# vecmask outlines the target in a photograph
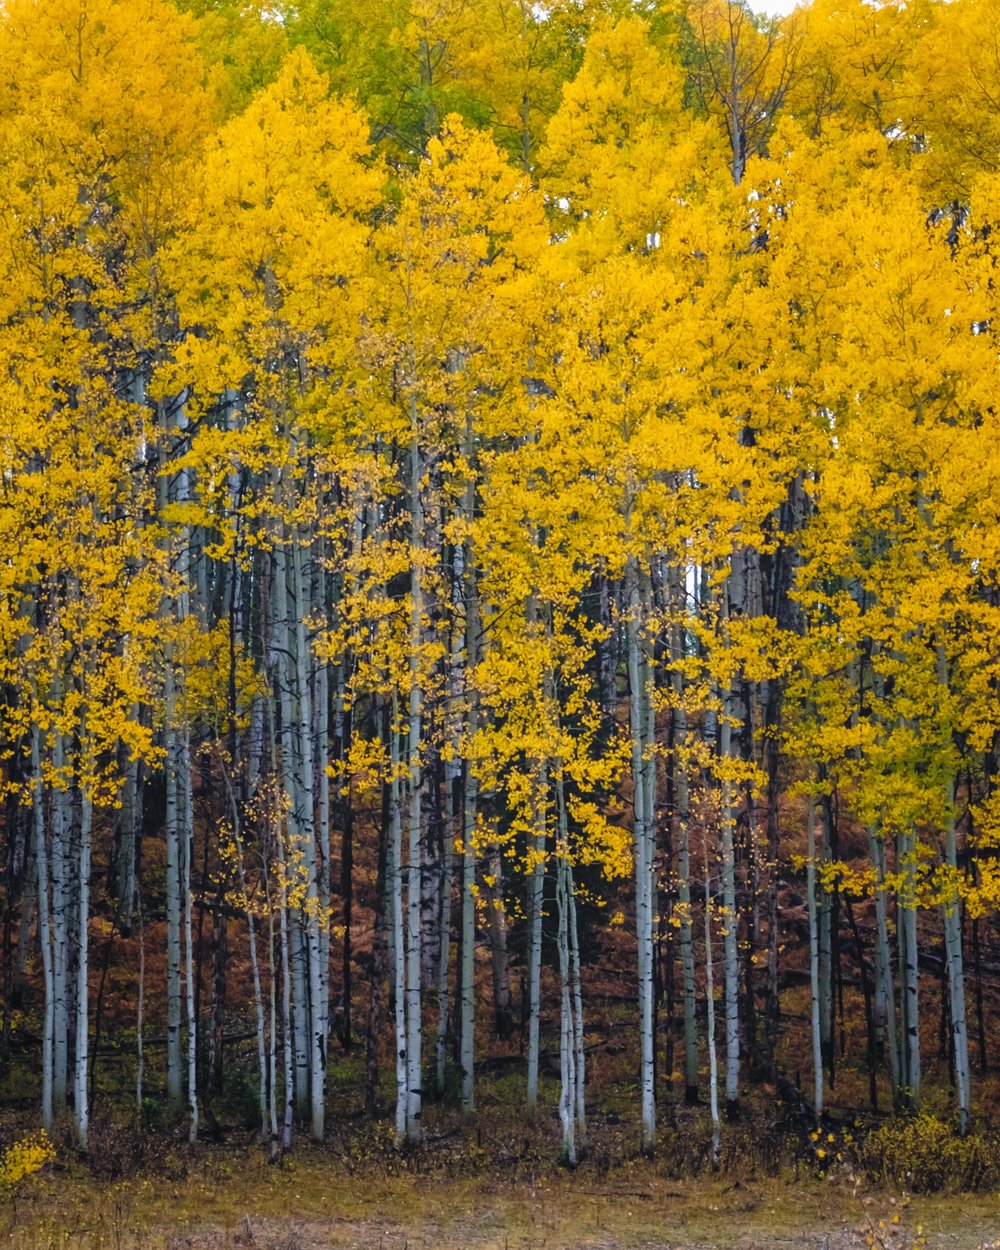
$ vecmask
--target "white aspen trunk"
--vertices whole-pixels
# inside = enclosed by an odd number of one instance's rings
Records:
[[[834,1051],[833,1026],[834,1019],[833,952],[833,896],[819,881],[818,886],[818,923],[817,930],[818,952],[818,1000],[822,1054],[831,1071]],[[822,840],[820,855],[822,862],[827,863],[831,857],[831,831],[829,825],[830,808],[828,804],[823,803]]]
[[[291,1149],[295,1099],[295,1070],[292,1039],[291,964],[290,957],[287,890],[288,884],[281,815],[278,811],[272,831],[273,843],[272,853],[277,865],[276,880],[277,907],[279,924],[279,956],[281,975],[281,1022],[284,1093],[280,1133],[280,1151],[285,1152]],[[269,1073],[271,1136],[271,1158],[279,1152],[279,1133],[277,1115],[276,1027],[276,970],[274,956],[274,904],[269,871],[268,848],[265,844],[263,860],[269,920],[270,1012],[271,1019]],[[266,721],[269,732],[269,750],[272,771],[277,769],[277,756],[275,725],[275,700],[272,692],[268,696]]]
[[[462,724],[459,710],[462,697],[463,633],[455,622],[462,605],[463,598],[461,581],[463,565],[461,548],[456,548],[451,573],[451,604],[453,615],[448,663],[447,688],[451,711],[448,716],[449,723],[450,757],[444,761],[444,826],[442,865],[440,930],[437,977],[437,1005],[438,1013],[435,1046],[435,1082],[439,1097],[445,1092],[447,1066],[447,1037],[449,1013],[449,975],[455,875],[454,868],[454,851],[459,831],[456,810],[456,787],[461,776],[461,748]]]
[[[165,703],[166,813],[165,817],[166,863],[167,1100],[170,1111],[179,1115],[182,1103],[182,1014],[184,1010],[184,993],[182,987],[182,929],[188,905],[183,881],[185,859],[192,834],[193,808],[190,798],[190,762],[187,741],[186,714],[182,716],[183,686],[172,643],[168,641],[165,650]],[[179,588],[174,605],[176,623],[183,624],[188,614],[188,581],[190,573],[190,530],[185,527],[175,556]],[[183,469],[176,475],[175,498],[182,503],[189,499],[188,471]],[[171,501],[170,479],[163,477],[159,487],[161,508]],[[178,429],[186,429],[187,419],[181,409],[178,419]]]
[[[259,784],[264,748],[264,728],[266,701],[265,697],[255,697],[251,703],[249,732],[247,746],[247,791],[249,795],[255,794]]]
[[[561,993],[560,1036],[560,1068],[561,1080],[559,1106],[559,1114],[563,1135],[563,1151],[566,1162],[571,1166],[577,1165],[576,1132],[576,1082],[575,1065],[576,1059],[569,951],[569,904],[567,880],[568,865],[565,859],[565,848],[560,848],[556,871],[556,886],[558,923],[557,940]]]
[[[52,886],[53,970],[53,1104],[56,1114],[66,1108],[69,1064],[68,1049],[69,1023],[69,944],[71,891],[69,887],[69,793],[67,788],[64,737],[58,729],[54,734],[53,761],[56,778],[52,792],[52,857],[51,864]]]
[[[583,1008],[579,940],[575,888],[571,861],[567,858],[565,864],[565,885],[568,920],[567,930],[571,1024],[571,1037],[574,1059],[572,1074],[571,1099],[574,1118],[574,1142],[576,1158],[582,1157],[586,1150],[587,1136],[585,1094],[585,1054]],[[564,771],[560,762],[556,785],[558,833],[560,846],[569,849],[568,816],[565,799]]]
[[[705,894],[705,936],[707,1022],[706,1027],[709,1063],[710,1116],[712,1127],[712,1155],[713,1171],[719,1167],[720,1127],[718,1085],[718,1066],[716,1044],[714,978],[714,963],[711,924],[712,907],[711,896],[711,885],[706,845],[706,867],[704,884]]]
[[[945,783],[945,865],[947,872],[947,883],[942,907],[948,982],[949,1003],[955,1067],[955,1090],[960,1136],[968,1133],[970,1112],[970,1080],[962,940],[961,903],[957,858],[957,834],[955,812],[955,779],[949,770]],[[939,644],[937,650],[937,679],[942,692],[946,692],[948,683],[947,661],[944,646]],[[947,751],[951,746],[951,736],[948,732],[943,746]]]
[[[814,1103],[817,1126],[823,1114],[824,1086],[823,1051],[820,1000],[820,949],[817,913],[815,856],[815,798],[811,793],[808,798],[807,821],[807,898],[810,951],[811,1022],[812,1054],[814,1073]]]
[[[393,696],[390,728],[390,822],[388,864],[386,874],[391,906],[392,954],[396,1049],[396,1073],[397,1089],[396,1112],[396,1133],[398,1142],[403,1143],[407,1138],[408,1087],[406,989],[406,950],[404,920],[402,852],[402,819],[399,746],[396,721],[398,715],[397,700]]]
[[[910,1055],[907,1016],[907,958],[906,945],[907,935],[904,917],[903,890],[897,886],[896,897],[896,940],[899,983],[899,1033],[898,1038],[901,1105],[912,1109],[910,1094],[909,1065]],[[901,872],[903,835],[897,833],[896,848],[897,872]]]
[[[181,1069],[182,996],[181,979],[181,920],[182,796],[180,791],[181,751],[180,734],[177,725],[177,700],[175,671],[171,651],[168,645],[165,668],[166,815],[165,819],[166,865],[166,981],[167,1015],[166,1042],[167,1077],[167,1101],[172,1114],[180,1109],[182,1080]]]
[[[683,995],[685,1069],[685,1100],[688,1105],[697,1104],[699,1094],[697,1009],[696,1002],[695,963],[690,881],[690,816],[687,766],[683,758],[687,733],[686,709],[678,705],[675,714],[675,748],[678,753],[675,765],[678,838],[678,897],[680,918],[679,941],[681,960]],[[674,679],[681,686],[680,673]]]
[[[474,984],[475,952],[476,865],[475,836],[477,814],[477,784],[471,764],[467,760],[464,789],[462,880],[462,962],[460,978],[461,1046],[460,1054],[462,1074],[461,1102],[463,1113],[468,1116],[474,1109],[474,1058],[475,988]]]
[[[293,1041],[292,978],[289,923],[287,867],[282,840],[282,832],[280,826],[275,831],[275,842],[278,864],[279,889],[278,894],[279,932],[282,984],[282,1034],[285,1089],[281,1136],[282,1151],[288,1151],[291,1147],[296,1091],[296,1076],[299,1071],[298,1054],[293,1055]]]
[[[250,953],[255,1012],[258,1067],[260,1084],[259,1099],[262,1143],[266,1144],[268,1137],[268,1074],[266,1044],[266,1023],[253,914],[248,901],[247,912],[248,938]],[[241,883],[241,887],[245,894],[245,883]]]
[[[423,590],[421,560],[423,553],[423,510],[421,496],[421,461],[417,436],[416,403],[411,398],[411,423],[413,431],[411,455],[411,579],[410,672],[408,731],[409,794],[407,886],[406,1010],[407,1109],[406,1118],[406,1138],[411,1143],[419,1142],[421,1136],[422,1092],[421,1056],[422,1051],[421,902],[422,891],[421,804],[422,781],[420,751],[422,706],[420,665],[423,636]]]
[[[640,1022],[640,1077],[643,1150],[653,1150],[656,1140],[656,1122],[653,1031],[654,1001],[653,865],[651,857],[651,813],[646,809],[650,793],[647,770],[651,765],[646,738],[649,720],[647,707],[649,692],[645,681],[646,667],[642,659],[641,612],[638,565],[635,556],[629,556],[626,571],[626,627],[627,661],[630,695],[629,705],[631,740],[634,819],[634,854]]]
[[[298,819],[307,876],[307,894],[303,928],[306,941],[308,996],[309,1093],[311,1132],[314,1141],[323,1141],[324,1131],[326,1022],[324,1004],[328,997],[328,965],[324,976],[320,930],[327,927],[327,915],[320,916],[319,881],[321,866],[316,844],[314,794],[314,773],[308,639],[306,635],[305,620],[308,610],[300,537],[294,534],[292,546],[293,589],[295,602],[296,658],[295,670],[298,717],[297,777],[293,799],[300,803]]]
[[[441,917],[443,908],[445,819],[438,802],[436,760],[424,773],[422,796],[421,883],[421,976],[423,991],[433,987],[436,995],[440,965],[442,940]]]
[[[421,1134],[422,1096],[421,1086],[422,1026],[421,965],[421,923],[420,767],[414,739],[419,739],[419,723],[416,730],[411,696],[409,748],[411,760],[408,831],[406,957],[406,987],[405,996],[407,1087],[406,1138],[411,1143],[419,1142]]]
[[[961,922],[961,898],[958,885],[954,781],[950,773],[946,782],[946,835],[945,860],[949,873],[949,882],[943,908],[943,915],[948,977],[950,1015],[954,1049],[956,1096],[959,1134],[964,1136],[968,1133],[970,1114],[970,1079]]]
[[[466,1117],[474,1110],[475,949],[476,881],[476,837],[478,794],[478,782],[472,760],[472,748],[478,729],[478,705],[475,687],[476,671],[479,662],[480,622],[477,579],[471,542],[463,547],[463,569],[465,612],[466,753],[464,768],[462,806],[462,932],[459,998],[460,1002],[460,1060],[462,1072],[461,1104]],[[465,516],[470,523],[474,516],[475,496],[474,487],[471,483],[466,487]],[[471,457],[471,427],[467,427],[466,456]]]
[[[391,921],[392,913],[391,894],[386,893],[386,914],[388,918],[386,925],[386,939],[387,967],[390,971],[388,991],[389,1004],[395,1013],[397,988],[395,977],[397,942],[397,934],[394,925]],[[387,850],[386,873],[386,890],[389,891],[389,877],[391,873],[391,838]],[[404,946],[404,989],[405,993],[405,944]]]
[[[288,802],[286,817],[289,849],[294,864],[299,853],[305,854],[303,833],[300,827],[303,805],[298,785],[300,762],[297,758],[296,718],[292,692],[291,644],[289,627],[288,576],[286,550],[280,541],[274,550],[274,578],[272,598],[272,614],[274,637],[274,677],[279,700],[282,779]],[[291,1024],[294,1055],[294,1079],[295,1105],[303,1119],[310,1114],[310,1017],[308,997],[308,954],[305,930],[306,919],[300,907],[286,917],[293,1004]],[[284,897],[287,901],[289,882],[285,882]],[[282,849],[283,863],[287,864],[288,858]]]
[[[585,1041],[579,940],[575,888],[571,865],[567,865],[567,878],[569,914],[569,948],[573,1019],[573,1036],[575,1057],[574,1072],[575,1084],[574,1097],[576,1146],[578,1156],[582,1157],[587,1145],[587,1131],[585,1089]]]
[[[642,710],[644,717],[644,763],[643,778],[646,790],[643,806],[645,814],[645,831],[647,842],[646,860],[649,870],[651,928],[654,944],[658,930],[658,881],[656,846],[657,768],[653,750],[655,743],[655,675],[651,658],[651,645],[642,632],[639,636],[640,652],[640,678],[642,694]],[[649,569],[643,567],[640,571],[640,598],[644,625],[653,618],[653,587]],[[655,987],[654,983],[653,1028],[655,1035]],[[654,945],[653,971],[655,979],[655,949]]]
[[[76,1143],[82,1152],[88,1151],[89,1113],[87,1080],[89,1051],[89,898],[91,867],[92,804],[84,782],[81,786],[81,808],[79,838],[78,879],[78,950],[76,988],[76,1027],[75,1032],[73,1124]]]
[[[181,850],[181,888],[183,905],[185,1010],[187,1025],[187,1091],[189,1116],[188,1139],[193,1145],[197,1140],[199,1117],[197,1079],[197,1022],[195,1006],[192,912],[191,867],[194,849],[194,817],[189,732],[185,717],[185,726],[181,736],[180,751],[181,768],[178,782],[183,802],[183,840]]]
[[[269,1020],[267,1086],[267,1101],[270,1145],[269,1154],[272,1159],[277,1155],[279,1148],[279,1136],[277,1110],[277,1020],[276,994],[277,976],[274,952],[275,948],[274,908],[270,893],[270,886],[266,884],[268,904],[268,956],[269,978]]]
[[[307,956],[307,946],[301,907],[297,904],[288,914],[289,953],[291,964],[292,1019],[292,1038],[294,1057],[295,1106],[298,1117],[303,1123],[308,1120],[310,1111],[309,1100],[309,1018]]]
[[[441,931],[437,977],[437,1002],[438,1014],[435,1045],[435,1064],[436,1086],[439,1097],[444,1093],[446,1081],[446,1050],[449,1007],[449,979],[454,871],[454,847],[456,827],[455,800],[455,787],[459,774],[457,763],[460,733],[456,730],[452,742],[453,758],[446,762],[444,773],[445,797],[445,824],[442,881]],[[458,696],[452,681],[452,696]]]
[[[723,906],[723,955],[726,1058],[725,1096],[727,1115],[733,1119],[738,1115],[740,1060],[738,935],[739,918],[736,902],[734,835],[733,782],[724,777],[721,783],[721,817],[720,836]],[[744,551],[738,549],[734,554],[730,571],[721,595],[720,610],[720,646],[729,647],[728,621],[734,603],[745,607],[746,591]],[[732,730],[734,723],[742,723],[736,709],[732,677],[720,691],[721,713],[718,724],[719,738],[719,755],[724,764],[738,753]]]
[[[728,1113],[735,1115],[738,1107],[740,1058],[738,952],[737,932],[738,916],[736,905],[734,837],[735,817],[732,804],[732,784],[727,778],[722,781],[721,838],[721,858],[723,878],[724,966],[726,1056],[725,1096]],[[725,762],[731,752],[730,695],[727,691],[720,727],[720,755]]]
[[[266,1025],[253,910],[247,888],[239,813],[231,786],[229,792],[235,844],[237,849],[237,863],[240,891],[246,901],[246,911],[255,1013],[258,1066],[260,1083],[259,1098],[262,1144],[266,1145],[269,1136],[268,1125],[268,1073],[266,1044]]]
[[[652,1097],[655,1109],[657,1002],[657,973],[659,921],[659,899],[656,839],[657,821],[657,760],[654,750],[656,740],[655,727],[655,673],[652,661],[652,644],[646,634],[646,627],[653,617],[653,587],[650,567],[645,566],[639,569],[639,587],[643,628],[639,635],[640,681],[644,722],[643,741],[643,783],[646,791],[644,801],[647,878],[649,898],[650,961],[649,976],[649,1039],[651,1059],[650,1074],[654,1087]]]
[[[912,829],[899,834],[899,862],[896,870],[902,873],[903,887],[898,899],[897,924],[902,968],[903,1036],[901,1043],[905,1048],[905,1075],[904,1084],[909,1105],[914,1111],[920,1107],[921,1064],[919,1027],[919,986],[917,928],[916,863],[916,836]]]
[[[875,945],[876,1023],[882,1021],[889,1058],[893,1107],[899,1106],[901,1085],[900,1056],[897,1037],[894,990],[887,918],[884,841],[877,835],[874,826],[868,826],[869,851],[876,872],[875,889],[876,929]]]
[[[38,927],[43,969],[44,1000],[42,1109],[43,1126],[50,1134],[53,1128],[53,1056],[55,1008],[54,998],[52,937],[50,921],[49,879],[44,810],[44,794],[39,729],[34,724],[31,731],[33,822],[33,836],[37,869]]]
[[[537,1099],[539,1060],[540,992],[547,818],[547,769],[544,761],[538,761],[538,774],[533,782],[534,834],[532,841],[530,892],[531,934],[529,957],[529,1017],[527,1071],[527,1106],[529,1113],[534,1114],[537,1108]]]
[[[671,648],[674,665],[670,676],[674,699],[674,765],[678,866],[678,896],[679,942],[682,982],[684,1052],[685,1103],[690,1106],[697,1105],[699,1098],[698,1037],[694,937],[691,894],[690,799],[687,754],[688,728],[684,676],[680,666],[687,654],[687,635],[683,623],[678,621],[672,629]],[[672,609],[677,613],[684,612],[689,571],[683,566],[677,570],[673,588]]]
[[[324,1061],[328,1053],[330,1026],[330,944],[331,892],[330,830],[331,813],[330,780],[328,771],[330,732],[330,694],[329,665],[326,659],[319,659],[315,667],[316,694],[315,701],[316,733],[315,768],[317,803],[317,837],[320,957],[320,1022],[322,1027],[321,1050]],[[318,607],[324,620],[327,614],[325,569],[321,558],[318,576]]]
[[[350,739],[353,735],[353,709],[348,713],[347,656],[343,656],[334,668],[334,738],[337,744],[338,760],[349,770],[339,777],[336,811],[339,815],[340,841],[340,884],[344,934],[341,952],[342,1019],[342,1041],[346,1050],[352,1043],[353,983],[354,865],[354,836],[349,758]],[[330,838],[328,832],[326,842],[328,862],[330,853]],[[331,888],[332,875],[327,884],[328,892]],[[355,529],[362,523],[356,518]],[[328,1002],[328,1034],[330,1030]],[[332,874],[332,863],[327,874]],[[384,869],[382,887],[384,892]]]

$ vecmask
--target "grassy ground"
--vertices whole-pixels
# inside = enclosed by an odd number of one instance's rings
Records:
[[[643,1161],[624,1165],[609,1176],[554,1171],[513,1181],[485,1173],[465,1178],[386,1172],[375,1163],[349,1165],[329,1152],[303,1150],[283,1167],[269,1167],[255,1150],[218,1153],[203,1149],[172,1176],[100,1183],[74,1165],[30,1179],[15,1208],[1,1213],[0,1244],[7,1250],[259,1250],[661,1250],[844,1250],[872,1246],[884,1250],[971,1250],[1000,1246],[1000,1204],[995,1197],[906,1198],[859,1193],[846,1181],[833,1183],[809,1177],[769,1181],[671,1180]]]

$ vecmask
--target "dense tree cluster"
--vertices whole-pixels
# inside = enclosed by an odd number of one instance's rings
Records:
[[[313,0],[264,7],[219,0],[8,0],[0,17],[0,729],[6,1050],[20,1018],[34,1023],[43,1123],[68,1115],[85,1149],[105,973],[117,940],[140,938],[126,993],[135,1018],[137,1098],[156,1085],[191,1128],[224,1079],[226,1019],[251,1022],[264,1142],[287,1149],[296,1121],[323,1138],[330,1046],[366,1036],[370,1108],[385,1055],[395,1055],[399,1139],[419,1139],[423,1099],[456,1073],[462,1109],[474,1111],[477,1039],[522,1028],[529,1110],[537,1105],[542,1031],[558,1030],[563,1148],[572,1161],[586,1148],[587,956],[602,933],[623,929],[634,951],[637,1104],[644,1147],[652,1148],[673,1053],[687,1098],[736,1113],[750,1077],[777,1078],[779,1038],[797,1029],[812,1049],[817,1115],[838,1061],[834,1010],[846,976],[864,1003],[871,1099],[920,1106],[923,955],[941,954],[941,1015],[959,1129],[972,1113],[967,964],[974,958],[981,1063],[990,1020],[979,963],[1000,909],[1000,451],[995,230],[1000,219],[1000,11],[992,0],[818,0],[781,21],[758,18],[737,1]],[[808,970],[810,1021],[783,1014],[790,965]],[[353,948],[360,895],[375,931],[363,953]],[[794,906],[807,918],[808,961],[788,938]],[[524,975],[524,1012],[511,994],[513,964]],[[144,1043],[166,1040],[149,1070]]]

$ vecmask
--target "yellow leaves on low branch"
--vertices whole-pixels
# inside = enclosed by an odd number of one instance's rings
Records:
[[[14,1190],[29,1176],[39,1171],[56,1158],[56,1152],[45,1132],[41,1130],[34,1134],[16,1141],[6,1148],[0,1156],[0,1192]]]

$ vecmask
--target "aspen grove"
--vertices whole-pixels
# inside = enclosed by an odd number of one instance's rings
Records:
[[[1000,984],[1000,12],[996,0],[814,0],[783,19],[758,16],[738,0],[274,0],[6,0],[0,11],[0,817],[3,979],[0,1060],[45,1129],[84,1150],[100,1115],[161,1112],[190,1141],[217,1132],[235,1072],[252,1092],[252,1124],[271,1157],[328,1133],[349,1098],[415,1145],[433,1105],[473,1118],[486,1073],[516,1074],[518,1107],[551,1123],[553,1152],[576,1164],[603,1109],[604,1064],[624,1072],[637,1147],[649,1153],[684,1103],[714,1132],[776,1092],[809,1121],[847,1104],[906,1115],[932,1104],[963,1134],[996,1110]]]

